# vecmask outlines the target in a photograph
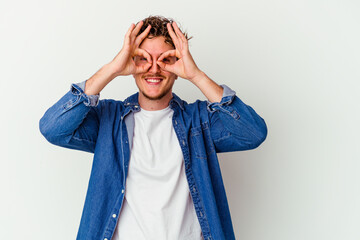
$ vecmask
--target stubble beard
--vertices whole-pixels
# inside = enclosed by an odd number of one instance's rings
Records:
[[[141,91],[142,95],[149,100],[155,101],[156,100],[160,100],[165,96],[171,91],[171,86],[167,89],[166,89],[160,94],[156,96],[151,96],[147,95],[144,91]]]
[[[170,92],[171,92],[172,88],[173,85],[168,86],[166,89],[165,88],[163,92],[156,96],[151,96],[147,95],[144,91],[140,90],[140,87],[139,90],[142,94],[143,96],[149,100],[156,101],[156,100],[160,100]],[[160,77],[164,79],[166,79],[166,77],[161,75],[155,75],[151,76],[151,77]],[[142,79],[142,81],[146,81],[145,79],[146,77],[150,77],[150,76],[144,76]],[[169,81],[169,79],[166,80]]]

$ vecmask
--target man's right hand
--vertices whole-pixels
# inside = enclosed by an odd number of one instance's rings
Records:
[[[145,51],[139,48],[139,46],[145,38],[146,38],[150,31],[151,27],[150,25],[138,36],[137,36],[143,24],[143,21],[141,21],[135,26],[133,23],[130,27],[125,36],[124,44],[121,50],[115,58],[109,63],[112,67],[116,76],[120,76],[128,75],[145,72],[151,67],[152,63],[151,56]],[[140,66],[136,65],[134,59],[135,55],[136,56],[147,59],[147,63]]]
[[[150,68],[152,64],[152,60],[150,55],[145,51],[139,48],[140,45],[150,32],[151,27],[150,25],[138,36],[137,36],[143,24],[142,20],[135,26],[133,23],[125,36],[124,44],[121,50],[111,62],[105,65],[99,70],[90,78],[86,81],[85,90],[85,94],[92,95],[99,94],[105,86],[117,76],[121,76],[135,74],[145,72]],[[135,56],[146,59],[146,64],[136,65],[134,59]]]

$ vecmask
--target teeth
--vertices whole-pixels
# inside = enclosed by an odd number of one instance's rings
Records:
[[[154,82],[152,83],[160,82],[160,80],[158,79],[145,79],[149,82]]]

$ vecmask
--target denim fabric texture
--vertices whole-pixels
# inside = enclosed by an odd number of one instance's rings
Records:
[[[91,173],[77,238],[79,240],[110,240],[114,232],[124,198],[134,126],[133,113],[141,110],[138,101],[138,93],[129,97],[124,101],[110,100],[99,100],[99,96],[87,96],[84,92],[85,82],[77,84],[72,84],[70,90],[61,99],[48,109],[40,120],[40,131],[50,143],[63,147],[94,153]],[[169,105],[174,111],[172,122],[183,154],[185,170],[190,192],[202,231],[205,240],[228,240],[235,239],[231,218],[218,160],[216,153],[253,149],[259,146],[265,139],[267,135],[267,128],[265,122],[252,108],[241,101],[229,87],[222,85],[224,92],[221,102],[213,103],[198,100],[190,104],[182,100],[174,93]]]

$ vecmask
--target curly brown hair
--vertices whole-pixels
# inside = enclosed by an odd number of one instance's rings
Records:
[[[165,42],[169,44],[174,48],[175,48],[175,46],[169,33],[167,27],[167,23],[173,24],[174,20],[170,18],[166,18],[162,16],[150,16],[142,20],[144,23],[139,32],[138,35],[142,33],[147,27],[149,25],[151,25],[151,29],[147,37],[147,38],[151,38],[150,39],[155,37],[162,36],[165,38]],[[188,37],[187,33],[183,31],[180,29],[181,31],[185,36],[187,40],[189,40],[193,37]]]

